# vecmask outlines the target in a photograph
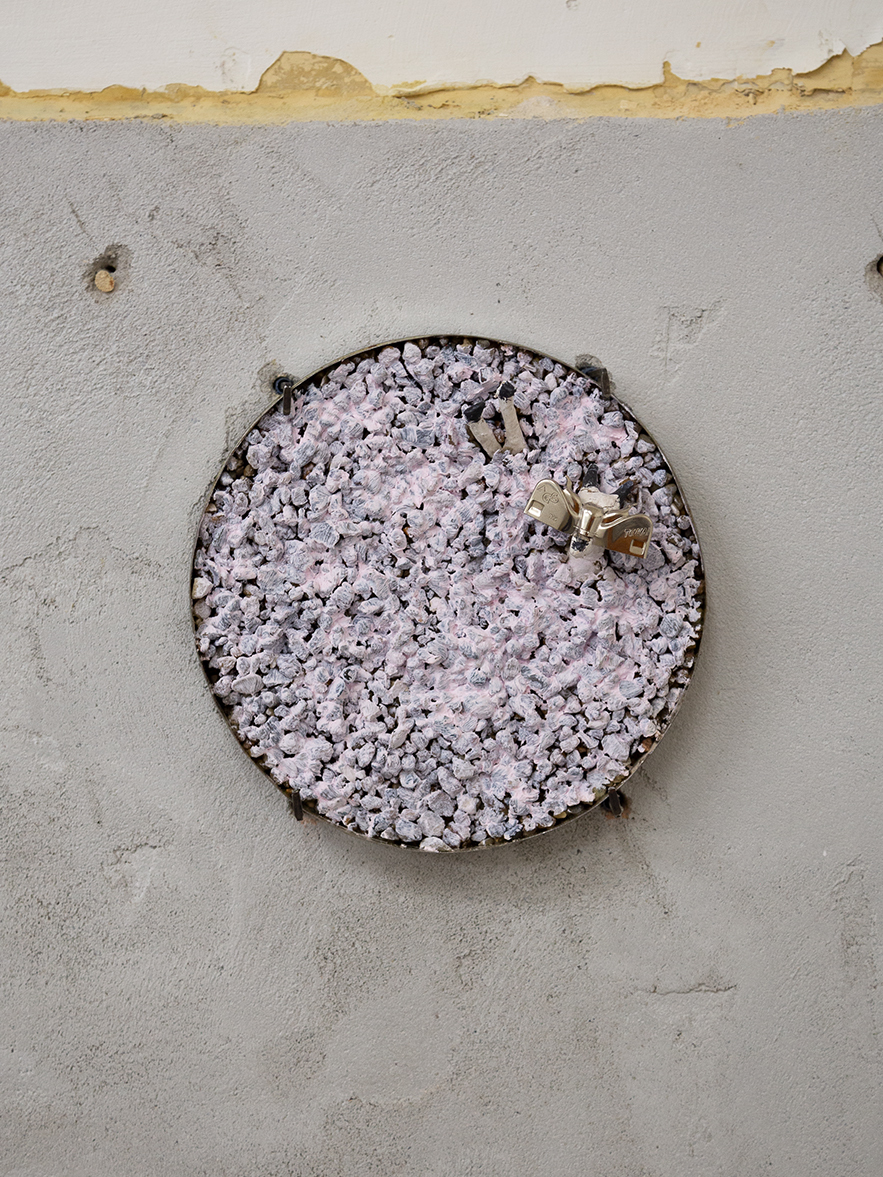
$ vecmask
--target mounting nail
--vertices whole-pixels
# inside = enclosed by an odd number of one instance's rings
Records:
[[[596,464],[592,462],[588,462],[583,465],[581,486],[594,489],[599,488],[600,482],[600,477],[598,468]]]
[[[276,378],[273,385],[274,390],[282,397],[282,401],[283,413],[290,416],[292,395],[295,388],[295,384],[292,378],[286,375],[283,375]]]
[[[486,421],[482,417],[486,402],[482,399],[464,407],[463,414],[467,423],[467,430],[472,438],[479,444],[489,458],[502,449]]]
[[[303,812],[301,800],[299,794],[293,791],[289,799],[289,803],[296,821],[303,821]]]
[[[614,817],[620,817],[623,812],[623,807],[621,795],[616,788],[609,788],[607,796],[603,804],[610,812]]]
[[[625,503],[632,496],[637,485],[635,481],[631,479],[627,479],[614,491],[619,501],[620,508],[624,507]]]

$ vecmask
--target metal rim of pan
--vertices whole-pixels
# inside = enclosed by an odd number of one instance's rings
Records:
[[[641,436],[651,443],[661,457],[669,477],[665,485],[674,484],[673,501],[678,501],[689,519],[697,549],[697,578],[700,584],[696,596],[699,619],[694,623],[696,636],[685,651],[680,670],[686,676],[679,699],[665,712],[665,721],[655,737],[646,737],[642,743],[648,745],[629,758],[627,770],[607,784],[605,793],[592,802],[569,806],[566,812],[554,818],[554,824],[523,832],[511,838],[489,838],[445,850],[451,853],[490,849],[494,847],[516,845],[527,839],[551,832],[585,814],[605,806],[617,815],[622,811],[620,790],[657,748],[680,708],[692,680],[704,630],[707,607],[707,589],[700,541],[693,516],[673,468],[662,449],[627,404],[609,388],[603,388],[593,376],[564,360],[521,344],[480,335],[455,332],[436,332],[431,334],[386,341],[358,349],[321,366],[295,381],[290,397],[293,402],[298,392],[346,362],[366,359],[390,347],[400,347],[412,342],[423,348],[436,344],[458,347],[477,344],[513,348],[536,359],[545,359],[590,382],[631,420]],[[212,698],[226,725],[249,758],[283,795],[299,820],[302,814],[364,841],[410,851],[420,850],[420,844],[386,840],[334,821],[318,812],[313,801],[301,798],[274,778],[251,743],[240,735],[230,718],[229,711],[213,690],[218,675],[213,675],[199,651],[196,639],[199,620],[191,603],[190,616],[196,654]],[[204,498],[193,546],[190,567],[190,586],[196,576],[195,563],[200,546],[200,533],[203,521],[231,457],[242,449],[249,435],[285,398],[279,393],[253,420],[232,448]]]

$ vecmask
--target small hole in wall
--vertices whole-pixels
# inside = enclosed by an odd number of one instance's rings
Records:
[[[865,277],[868,288],[875,295],[883,302],[883,254],[872,260],[865,268]]]
[[[119,290],[126,285],[129,274],[131,252],[125,245],[115,244],[109,246],[86,267],[84,277],[87,289],[97,301],[103,301],[111,293]]]

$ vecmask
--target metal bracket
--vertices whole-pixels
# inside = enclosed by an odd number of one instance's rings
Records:
[[[608,369],[601,364],[597,357],[585,355],[576,356],[574,366],[577,371],[591,379],[600,388],[604,395],[611,396],[612,386]]]

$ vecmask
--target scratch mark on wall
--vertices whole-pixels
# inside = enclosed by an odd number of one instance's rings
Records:
[[[91,245],[91,237],[87,230],[83,221],[73,203],[69,198],[68,203],[72,213],[77,223],[83,234],[90,243]]]
[[[109,861],[105,865],[105,875],[113,886],[123,888],[132,902],[137,903],[142,900],[150,883],[160,852],[164,849],[161,845],[150,843],[140,843],[130,847],[119,847],[113,850]]]
[[[877,917],[869,891],[865,868],[860,859],[847,865],[844,874],[832,889],[832,897],[840,922],[839,961],[848,1001],[859,1030],[857,1037],[859,1053],[868,1056],[879,1067],[880,1054],[879,1011],[877,996],[879,985],[879,975],[876,957],[877,933]]]
[[[867,891],[865,871],[859,861],[848,865],[845,874],[833,888],[833,896],[842,924],[840,950],[844,978],[851,985],[866,988],[876,988],[878,980],[874,955],[876,918]]]
[[[722,300],[717,300],[708,307],[662,306],[657,313],[657,330],[650,354],[655,358],[662,359],[665,376],[670,370],[676,371],[685,354],[698,344],[706,329],[718,320],[722,307]]]
[[[663,989],[655,986],[649,991],[650,995],[662,997],[671,996],[689,996],[703,994],[712,994],[717,995],[735,993],[738,987],[736,984],[722,984],[717,982],[707,981],[680,989]]]

